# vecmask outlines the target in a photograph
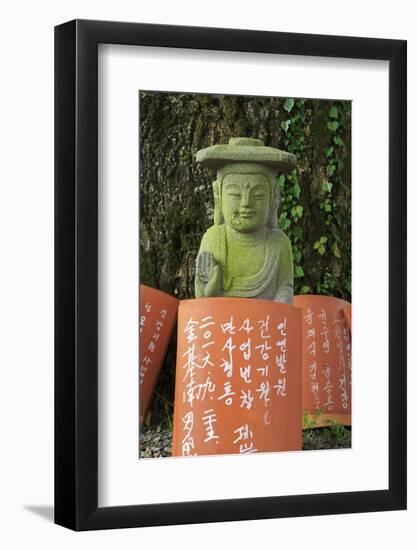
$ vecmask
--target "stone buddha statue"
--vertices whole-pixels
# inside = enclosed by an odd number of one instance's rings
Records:
[[[296,164],[295,155],[267,146],[259,139],[239,137],[230,139],[228,145],[216,145],[197,151],[196,160],[204,167],[217,169],[217,178],[213,184],[214,200],[214,223],[203,236],[197,258],[195,285],[195,297],[239,297],[263,299],[292,304],[293,298],[293,261],[291,243],[283,231],[278,228],[278,211],[280,199],[277,174],[287,172]]]

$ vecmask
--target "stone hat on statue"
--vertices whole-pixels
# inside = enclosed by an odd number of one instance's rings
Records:
[[[223,144],[215,145],[199,150],[196,155],[197,162],[202,166],[208,168],[218,169],[227,164],[236,163],[255,163],[272,168],[275,172],[286,173],[296,166],[296,156],[290,153],[271,147],[265,146],[263,141],[259,139],[243,137],[231,137],[228,144]]]
[[[198,151],[196,155],[197,162],[204,167],[217,169],[217,179],[212,183],[214,199],[214,224],[223,224],[222,203],[222,188],[224,179],[229,173],[258,174],[263,174],[268,180],[270,184],[271,200],[270,217],[268,223],[268,227],[277,227],[277,213],[280,202],[279,186],[276,177],[277,173],[287,173],[296,166],[296,155],[274,148],[265,146],[261,139],[242,137],[231,137],[228,144],[211,146]]]

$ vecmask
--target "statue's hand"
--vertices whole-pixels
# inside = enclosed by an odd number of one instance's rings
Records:
[[[215,262],[213,254],[208,251],[201,251],[197,258],[196,274],[199,285],[202,289],[202,296],[209,297],[221,296],[222,291],[220,266]]]

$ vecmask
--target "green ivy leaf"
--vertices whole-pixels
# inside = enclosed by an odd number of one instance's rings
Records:
[[[333,142],[336,144],[334,145],[342,146],[344,144],[343,140],[339,136],[336,136],[333,138]]]
[[[322,245],[320,245],[318,249],[318,252],[321,254],[319,255],[324,255],[325,251],[325,247]]]
[[[296,278],[300,278],[304,276],[304,272],[302,267],[297,265],[296,267],[295,265],[294,276]]]
[[[322,185],[323,192],[324,191],[330,193],[332,189],[333,185],[331,182],[327,181],[325,181]]]
[[[293,250],[293,257],[296,262],[299,262],[301,259],[302,255],[300,250],[295,248]]]
[[[285,231],[291,224],[290,220],[286,218],[286,212],[284,212],[280,215],[279,224],[281,228],[281,229]]]
[[[297,205],[293,207],[292,206],[291,213],[292,217],[297,221],[297,219],[301,218],[303,214],[303,208],[301,205]]]
[[[334,242],[332,246],[333,254],[334,252],[335,257],[340,258],[341,258],[341,254],[339,249],[338,246],[337,242]]]
[[[338,110],[336,106],[332,106],[329,112],[329,116],[330,118],[337,119],[338,117]]]
[[[316,241],[313,246],[314,249],[317,249],[321,246],[319,241]]]
[[[320,238],[320,243],[324,243],[323,244],[327,242],[328,241],[328,237],[324,236],[323,236],[321,237]]]
[[[328,122],[327,126],[329,130],[334,131],[332,132],[336,131],[339,126],[339,122],[335,120],[334,121]]]
[[[307,285],[303,285],[305,286],[302,286],[300,291],[302,295],[303,294],[306,294],[310,292],[311,292],[311,288]]]
[[[328,157],[333,153],[334,149],[334,148],[335,147],[331,146],[327,148],[326,147],[325,152],[326,156]]]
[[[277,179],[277,181],[281,191],[283,191],[285,186],[285,177],[284,175],[280,175]]]
[[[301,189],[298,183],[295,183],[293,187],[292,188],[292,193],[294,196],[294,197],[298,199],[300,197],[300,193]]]
[[[335,172],[336,168],[337,167],[333,164],[328,164],[326,170],[327,175],[331,177]]]
[[[324,207],[325,212],[329,212],[328,213],[332,211],[332,205],[328,202],[326,202],[324,206]]]
[[[294,105],[294,100],[290,98],[288,98],[284,100],[283,104],[283,108],[288,112],[290,112],[292,109]]]
[[[291,120],[288,119],[281,122],[281,128],[286,132],[287,132],[289,127],[291,123]]]
[[[297,226],[294,227],[294,235],[297,239],[301,239],[303,231],[302,232],[302,227],[297,225]]]

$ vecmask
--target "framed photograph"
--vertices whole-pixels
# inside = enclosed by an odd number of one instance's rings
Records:
[[[86,530],[393,510],[406,508],[406,41],[394,40],[76,20],[55,28],[55,523],[76,530]]]

